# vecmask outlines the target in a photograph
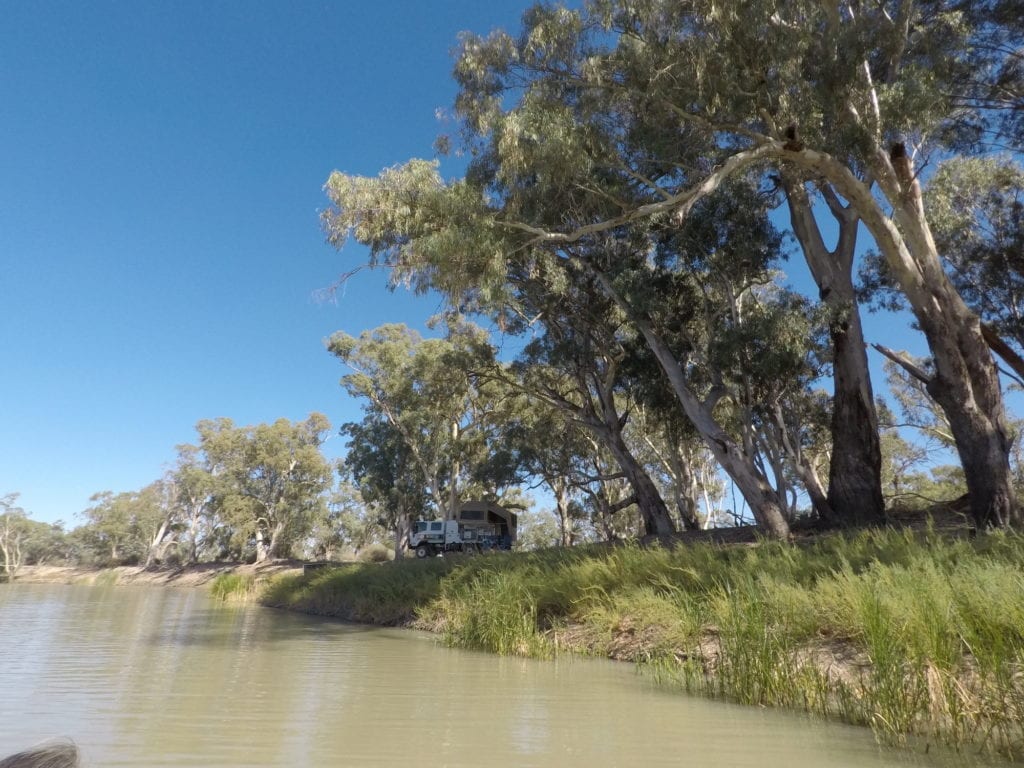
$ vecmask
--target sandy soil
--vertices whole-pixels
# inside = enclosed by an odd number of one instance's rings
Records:
[[[18,570],[17,582],[30,583],[93,584],[100,576],[104,580],[111,578],[108,574],[114,574],[117,584],[127,584],[158,585],[176,587],[194,587],[205,586],[221,573],[235,573],[254,576],[258,579],[267,578],[283,573],[301,573],[303,563],[291,560],[279,560],[261,564],[241,564],[207,563],[181,568],[154,568],[146,569],[140,566],[125,566],[103,569],[50,565],[24,566]]]

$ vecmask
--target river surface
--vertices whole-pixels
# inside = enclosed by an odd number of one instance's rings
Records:
[[[211,601],[202,591],[139,587],[96,587],[17,584],[0,586],[0,756],[53,737],[70,737],[81,747],[84,766],[465,766],[526,767],[677,766],[745,768],[816,768],[941,765],[938,758],[878,747],[869,730],[828,723],[794,714],[709,701],[659,689],[626,664],[580,659],[526,660],[448,649],[427,634],[344,624],[252,606],[227,606]]]

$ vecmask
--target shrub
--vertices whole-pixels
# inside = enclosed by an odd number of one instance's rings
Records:
[[[373,543],[361,551],[359,557],[360,561],[367,563],[381,563],[386,562],[392,559],[393,555],[392,551],[386,546],[380,543]]]

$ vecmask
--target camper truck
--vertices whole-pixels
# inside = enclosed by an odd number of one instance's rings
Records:
[[[510,549],[516,540],[517,518],[516,514],[492,502],[476,501],[467,501],[460,506],[454,519],[440,520],[419,520],[414,522],[408,546],[419,559],[452,552],[483,551],[494,549]]]

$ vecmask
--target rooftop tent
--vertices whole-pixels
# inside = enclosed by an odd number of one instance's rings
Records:
[[[493,502],[481,501],[467,501],[460,505],[458,516],[459,521],[470,526],[477,526],[490,528],[497,534],[507,539],[509,544],[514,543],[517,537],[517,514]]]

